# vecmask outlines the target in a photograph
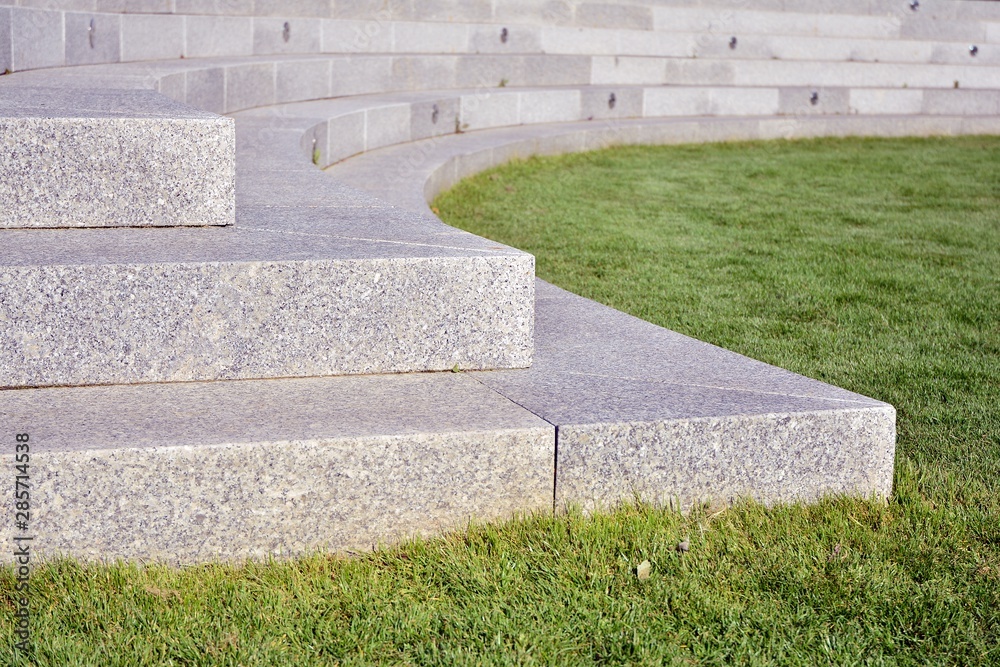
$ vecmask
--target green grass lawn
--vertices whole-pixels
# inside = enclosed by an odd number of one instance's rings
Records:
[[[0,664],[92,665],[513,664],[957,664],[1000,665],[1000,137],[925,140],[838,140],[621,149],[517,163],[472,179],[435,201],[446,222],[535,253],[540,277],[658,324],[896,405],[899,422],[895,492],[889,502],[835,499],[812,505],[765,508],[747,502],[718,513],[681,515],[645,506],[627,507],[612,515],[528,517],[353,558],[320,555],[284,563],[184,568],[84,565],[64,560],[33,571],[33,652],[25,659],[11,657],[12,574],[0,569]],[[648,559],[650,578],[639,581],[634,568]],[[691,543],[687,554],[674,549],[683,538]]]

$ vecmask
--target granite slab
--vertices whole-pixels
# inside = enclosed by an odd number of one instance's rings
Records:
[[[536,354],[530,370],[470,374],[489,387],[557,427],[556,500],[558,507],[579,506],[587,510],[604,509],[635,498],[684,510],[698,504],[723,505],[745,497],[767,503],[816,500],[826,494],[887,497],[891,493],[895,446],[895,410],[888,404],[819,382],[672,332],[538,281],[536,307]]]
[[[235,207],[234,120],[186,107],[152,91],[120,90],[69,90],[62,88],[4,87],[0,101],[0,229],[31,228],[197,226],[233,224]]]
[[[63,555],[88,560],[125,559],[183,564],[222,560],[295,556],[320,550],[361,552],[408,537],[462,528],[468,522],[507,518],[518,512],[552,511],[554,428],[461,373],[284,380],[0,391],[0,424],[29,436],[31,515],[28,531],[17,531],[10,521],[0,526],[0,539],[9,545],[14,534],[33,536],[32,551],[39,559]],[[0,454],[4,469],[13,468],[13,446]],[[11,562],[11,551],[5,549],[0,561]]]

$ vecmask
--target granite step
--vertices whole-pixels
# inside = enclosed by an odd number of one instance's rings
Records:
[[[61,554],[90,560],[120,558],[178,563],[298,555],[319,549],[359,551],[414,535],[460,528],[468,521],[501,519],[519,512],[606,508],[635,499],[682,509],[699,504],[722,505],[744,497],[767,503],[814,500],[828,494],[886,498],[891,491],[895,442],[895,411],[889,405],[687,338],[537,281],[536,362],[527,370],[0,391],[0,418],[8,433],[26,433],[30,438],[33,552],[43,557]],[[0,466],[13,466],[12,448],[0,455]],[[11,540],[15,526],[0,526],[0,540]]]
[[[0,229],[0,317],[5,334],[0,340],[0,387],[77,386],[271,378],[524,367],[531,363],[534,261],[531,255],[447,226],[435,218],[403,211],[323,175],[300,151],[301,132],[270,121],[239,122],[239,199],[235,224],[224,227],[61,229]]]
[[[123,87],[152,88],[180,102],[211,112],[229,114],[279,104],[361,95],[471,89],[485,95],[511,87],[539,88],[600,86],[798,88],[886,89],[995,90],[998,76],[993,51],[981,48],[982,59],[968,55],[966,44],[954,48],[966,64],[824,60],[776,60],[763,58],[681,57],[594,55],[401,54],[321,55],[283,55],[163,61],[34,70],[0,77],[0,92],[8,86],[35,86],[77,88]],[[728,49],[721,41],[716,47]]]
[[[464,178],[516,159],[526,159],[534,155],[553,155],[596,150],[619,145],[666,145],[692,143],[806,138],[826,136],[863,136],[878,137],[1000,134],[1000,116],[992,112],[982,115],[927,115],[921,114],[753,116],[684,117],[635,119],[609,118],[587,122],[553,123],[507,127],[432,138],[384,147],[333,164],[324,171],[338,181],[401,208],[431,216],[429,201]],[[948,97],[958,104],[962,97]]]
[[[829,494],[887,497],[891,493],[895,447],[895,411],[893,406],[789,372],[671,331],[539,281],[536,290],[536,360],[530,369],[470,374],[478,380],[556,427],[555,506],[602,510],[636,499],[685,511],[696,505],[724,506],[743,497],[766,503],[812,501]]]
[[[446,53],[637,55],[715,57],[770,57],[824,60],[844,59],[893,61],[899,59],[921,62],[970,61],[967,46],[975,44],[985,48],[975,61],[996,58],[987,47],[1000,37],[1000,14],[965,20],[938,7],[915,13],[902,1],[876,14],[836,13],[822,9],[809,13],[690,6],[656,7],[593,6],[574,17],[539,8],[496,6],[493,14],[461,16],[461,10],[442,21],[429,9],[431,17],[365,8],[357,18],[309,18],[294,16],[211,15],[211,11],[226,12],[225,7],[186,7],[187,11],[205,10],[208,14],[118,13],[0,6],[0,72],[99,64],[216,57],[264,56],[285,54]],[[739,48],[729,47],[730,37],[738,37]]]
[[[951,115],[987,116],[1000,114],[1000,91],[953,89],[848,88],[700,86],[610,86],[510,87],[493,90],[460,89],[356,96],[261,107],[233,114],[240,121],[271,122],[300,132],[299,152],[323,167],[376,149],[428,139],[497,128],[579,121],[609,123],[638,118],[711,117],[775,116],[793,120],[813,115],[918,116]]]
[[[0,228],[138,227],[231,225],[234,221],[235,199],[235,144],[233,120],[185,106],[155,92],[138,90],[104,90],[7,86],[0,89],[0,195]]]
[[[301,555],[318,549],[363,551],[406,536],[460,528],[471,518],[499,519],[520,511],[552,511],[554,428],[464,374],[447,373],[280,380],[0,391],[0,420],[6,432],[29,435],[31,512],[30,531],[20,532],[7,520],[0,527],[0,538],[9,545],[14,534],[31,534],[33,553],[40,557],[63,555],[90,560],[126,559],[180,563]],[[4,469],[13,470],[13,445],[0,455]]]

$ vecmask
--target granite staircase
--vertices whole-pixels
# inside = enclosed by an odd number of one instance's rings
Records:
[[[33,544],[42,555],[191,562],[295,555],[318,549],[355,550],[521,512],[605,508],[635,497],[680,508],[750,497],[769,503],[815,499],[829,493],[886,496],[891,492],[896,427],[893,407],[676,334],[537,281],[531,255],[448,227],[427,209],[428,198],[463,177],[514,157],[622,144],[855,134],[883,135],[1000,132],[1000,11],[986,2],[905,3],[851,0],[832,13],[815,0],[773,0],[751,11],[738,2],[589,3],[389,2],[378,10],[340,2],[82,2],[0,6],[0,77],[0,435],[11,443],[0,458],[10,468],[15,434],[30,434]],[[8,521],[0,527],[2,541],[18,532]]]

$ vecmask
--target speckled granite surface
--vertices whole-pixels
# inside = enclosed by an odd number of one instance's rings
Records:
[[[342,244],[341,251],[357,250],[358,259],[298,257],[286,260],[179,262],[121,265],[110,262],[92,265],[0,266],[0,318],[6,334],[0,341],[0,387],[142,383],[147,382],[288,377],[437,370],[523,367],[530,364],[532,345],[532,263],[526,254],[520,262],[508,257],[470,257],[458,251],[430,253],[415,247],[392,248],[392,257],[364,256],[364,245]]]
[[[652,502],[688,507],[699,502],[724,503],[746,496],[766,502],[811,500],[828,493],[887,496],[891,492],[895,445],[895,410],[889,405],[748,358],[650,324],[538,281],[536,311],[536,357],[530,370],[471,374],[483,383],[559,428],[555,494],[558,505],[579,505],[587,509],[606,507],[638,496]]]
[[[697,503],[723,504],[746,496],[765,502],[813,500],[827,493],[886,497],[891,491],[895,441],[895,410],[890,406],[668,331],[537,281],[537,350],[534,366],[524,370],[10,390],[0,391],[0,421],[11,431],[31,434],[35,549],[43,555],[66,553],[89,559],[122,557],[182,563],[304,553],[312,549],[361,550],[411,534],[435,533],[460,526],[471,517],[484,521],[522,511],[580,506],[591,511],[636,498],[686,509]],[[10,467],[12,450],[0,455],[0,465]],[[0,527],[0,541],[12,537],[10,525]]]
[[[233,224],[235,209],[235,137],[233,120],[181,105],[152,91],[5,87],[0,98],[0,228],[37,228],[193,226]]]
[[[386,376],[0,391],[0,423],[30,436],[33,553],[42,557],[67,554],[86,559],[128,558],[179,563],[295,555],[318,549],[363,551],[407,536],[460,528],[471,518],[488,520],[526,511],[551,511],[553,494],[554,428],[463,374],[446,373]],[[9,521],[0,525],[0,541],[9,544],[14,533]],[[9,470],[13,451],[4,450],[0,463]],[[7,549],[0,560],[11,560]]]
[[[263,378],[462,369],[519,368],[529,366],[533,349],[534,259],[528,254],[446,226],[436,219],[404,211],[334,181],[310,164],[297,149],[301,132],[250,120],[240,124],[238,212],[235,224],[229,227],[0,230],[0,320],[7,334],[0,339],[0,387],[49,386]]]
[[[359,141],[323,120],[247,114],[236,121],[237,217],[231,226],[194,228],[0,229],[0,346],[0,386],[215,380],[227,381],[0,391],[0,423],[32,435],[33,515],[36,554],[183,562],[299,554],[314,549],[361,550],[414,533],[432,533],[514,513],[577,504],[592,510],[636,497],[682,507],[749,496],[767,502],[813,499],[825,493],[890,494],[895,440],[894,408],[669,332],[533,280],[532,257],[453,229],[427,216],[425,196],[486,165],[516,156],[628,143],[785,136],[787,119],[687,119],[671,123],[618,122],[574,129],[535,126],[441,140],[431,152],[418,145],[364,159],[333,169],[416,211],[407,212],[330,179],[309,164],[314,150],[355,149]],[[61,82],[79,94],[89,86],[154,87],[217,110],[274,104],[279,78],[274,65],[184,72],[187,62],[39,73],[25,80]],[[849,117],[797,123],[797,134],[933,132],[987,121]],[[91,124],[129,115],[131,131],[156,118],[141,117],[142,93],[95,100],[77,107]],[[529,370],[260,380],[249,378],[528,366]],[[74,126],[36,107],[17,117],[54,136]],[[10,525],[0,527],[0,541],[12,538]],[[108,110],[112,98],[129,102]]]

